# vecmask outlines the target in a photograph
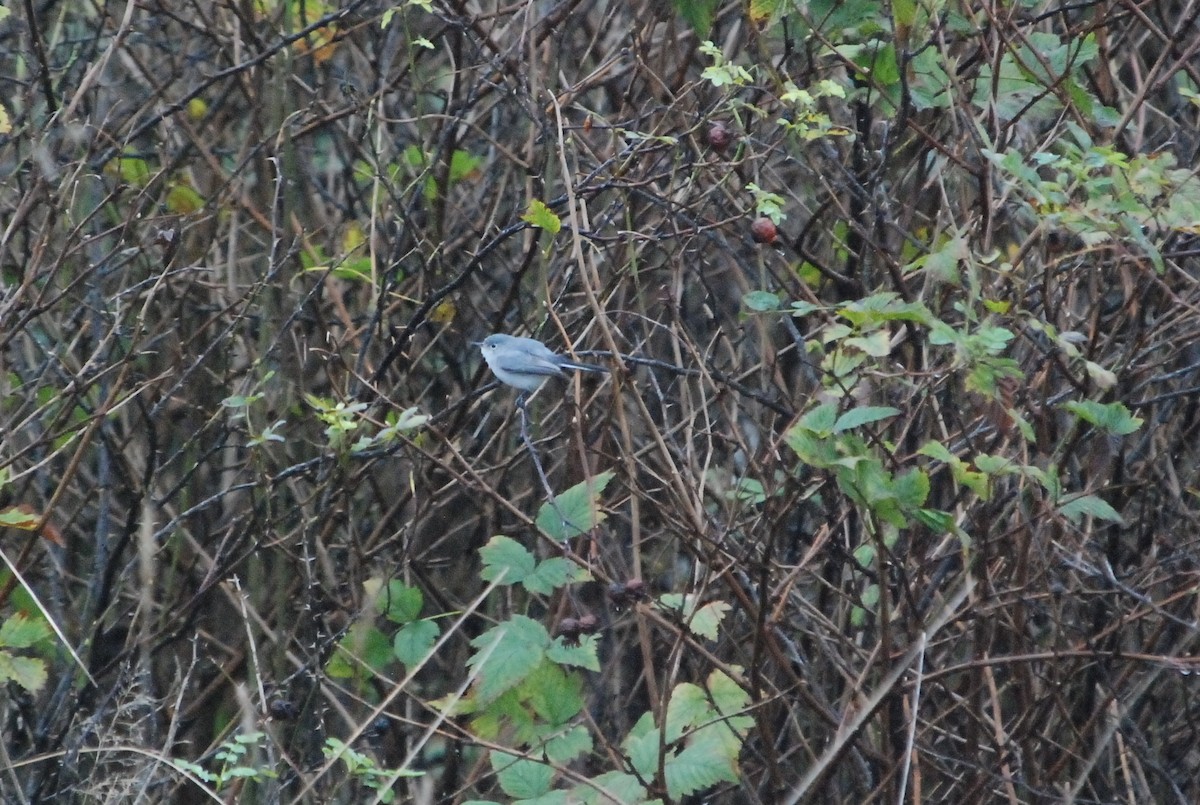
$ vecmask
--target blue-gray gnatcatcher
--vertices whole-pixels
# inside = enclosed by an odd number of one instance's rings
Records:
[[[575,362],[554,352],[537,339],[494,334],[475,344],[480,346],[486,363],[499,380],[524,392],[536,391],[549,376],[564,376],[564,369],[591,372],[608,372],[605,367]]]

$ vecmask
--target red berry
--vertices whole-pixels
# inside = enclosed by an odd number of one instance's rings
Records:
[[[773,244],[777,238],[777,229],[775,224],[770,218],[764,217],[759,217],[752,223],[750,228],[752,237],[755,242],[765,244]]]
[[[724,122],[714,122],[708,130],[707,135],[707,140],[709,145],[715,152],[720,153],[724,152],[733,141],[733,131]]]

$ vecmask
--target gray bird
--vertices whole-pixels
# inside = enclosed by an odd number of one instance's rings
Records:
[[[486,363],[499,380],[524,392],[533,392],[550,376],[564,376],[564,369],[589,372],[608,372],[605,367],[576,362],[554,352],[537,339],[494,334],[475,344],[480,346]]]

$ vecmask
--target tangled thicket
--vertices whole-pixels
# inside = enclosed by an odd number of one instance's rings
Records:
[[[736,774],[704,787],[640,770],[647,798],[720,802],[1192,802],[1200,799],[1200,721],[1195,712],[1197,475],[1200,374],[1200,182],[1197,177],[1200,8],[1193,3],[702,2],[418,3],[300,0],[62,4],[25,2],[0,23],[0,98],[9,130],[0,136],[0,507],[32,516],[0,545],[22,578],[6,577],[1,615],[53,620],[79,661],[52,635],[29,645],[0,630],[0,658],[43,661],[45,684],[6,671],[0,785],[5,802],[200,801],[204,794],[262,802],[371,801],[374,769],[424,772],[394,781],[397,801],[514,800],[498,751],[548,758],[511,720],[527,701],[486,721],[478,637],[521,616],[597,649],[600,673],[577,669],[590,750],[549,767],[558,790],[629,765],[641,713],[663,718],[672,695],[729,678],[747,697],[733,732]],[[613,371],[547,385],[530,403],[527,441],[510,390],[495,387],[472,342],[491,332],[526,333]],[[492,579],[479,550],[502,533],[543,559],[562,557],[591,576],[541,594]],[[534,523],[548,496],[530,454],[538,456],[554,494],[603,476],[595,527],[563,541]],[[415,662],[392,647],[379,590],[420,591],[415,609],[445,638]],[[446,704],[464,692],[480,710],[473,717]]]

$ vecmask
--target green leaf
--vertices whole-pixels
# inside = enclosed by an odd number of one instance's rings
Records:
[[[729,722],[737,728],[749,730],[753,723],[753,718],[744,714],[751,703],[750,695],[731,678],[721,670],[712,670],[705,682],[712,702],[724,716],[731,717]]]
[[[1012,458],[1001,456],[995,456],[988,454],[980,454],[974,457],[973,463],[979,470],[988,475],[993,475],[1001,473],[1011,473],[1015,471],[1017,467]]]
[[[553,503],[542,504],[536,519],[536,526],[548,536],[560,542],[588,532],[604,521],[605,515],[599,506],[599,497],[614,476],[613,472],[606,472],[577,484],[554,498]]]
[[[510,796],[522,798],[539,797],[549,792],[555,770],[550,765],[525,759],[497,750],[492,750],[490,758],[491,765],[503,790]]]
[[[203,208],[205,201],[195,189],[181,181],[172,181],[167,192],[164,204],[169,211],[182,215],[189,215]]]
[[[694,30],[699,37],[706,37],[711,30],[714,15],[718,0],[672,0],[677,12]]]
[[[956,529],[954,516],[950,513],[944,511],[928,509],[920,509],[915,513],[914,518],[935,534],[953,533]]]
[[[116,175],[123,181],[134,186],[143,187],[149,183],[151,176],[150,169],[146,160],[134,157],[122,156],[114,159],[105,165],[104,172],[110,175]]]
[[[396,659],[407,666],[417,665],[429,656],[430,650],[440,634],[440,628],[435,622],[426,619],[411,622],[402,627],[394,637],[392,646],[394,655]]]
[[[758,290],[747,293],[743,298],[743,304],[749,309],[756,312],[770,312],[778,310],[781,304],[779,297],[775,294],[767,291]]]
[[[883,406],[864,406],[849,410],[838,418],[833,428],[833,433],[839,433],[863,425],[898,415],[902,412],[898,408]]]
[[[919,469],[913,468],[897,476],[894,481],[893,488],[895,496],[902,506],[909,510],[916,509],[924,504],[930,491],[930,483],[928,475]]]
[[[386,588],[376,599],[376,605],[380,612],[393,622],[403,624],[416,620],[420,615],[423,605],[423,594],[419,589],[409,586],[398,580],[390,580]]]
[[[627,735],[622,746],[635,771],[645,779],[654,779],[657,773],[658,765],[660,737],[651,712],[645,712]]]
[[[923,445],[917,452],[920,455],[924,455],[939,461],[952,465],[960,461],[957,457],[952,454],[941,442],[931,441]]]
[[[980,328],[972,338],[989,354],[998,354],[1005,349],[1010,341],[1014,338],[1014,334],[1008,329],[997,326],[986,326]]]
[[[339,678],[350,678],[362,672],[361,664],[376,670],[382,670],[394,658],[391,642],[381,631],[369,623],[357,622],[352,626],[339,644],[339,651],[335,653],[328,663],[326,671],[332,676]]]
[[[727,761],[723,763],[703,742],[687,747],[664,763],[664,774],[669,796],[676,801],[682,798],[703,790],[723,781],[736,783],[739,779],[735,765]]]
[[[554,736],[547,740],[544,746],[544,752],[548,760],[559,765],[564,765],[584,756],[592,751],[594,745],[590,734],[587,728],[581,725],[577,725],[560,734]]]
[[[522,689],[528,692],[528,700],[537,716],[553,729],[558,730],[568,725],[584,708],[583,685],[582,676],[574,671],[569,673],[560,666],[552,661],[542,663],[535,673],[531,675]]]
[[[555,236],[561,229],[562,224],[560,219],[549,208],[545,203],[537,199],[532,199],[528,211],[520,218],[535,227],[545,230]]]
[[[699,608],[687,624],[690,631],[699,636],[715,641],[718,637],[718,627],[732,606],[723,601],[714,601]]]
[[[13,655],[5,651],[0,651],[0,684],[10,681],[15,682],[27,691],[36,693],[43,688],[47,680],[47,675],[45,663],[39,659]]]
[[[867,335],[847,338],[843,342],[845,346],[860,350],[867,355],[874,357],[885,357],[892,352],[891,335],[887,330],[881,328]]]
[[[891,4],[893,16],[897,27],[911,28],[916,19],[917,3],[913,0],[892,0]]]
[[[557,589],[573,582],[590,580],[590,573],[577,563],[561,557],[552,557],[539,563],[534,570],[523,581],[523,586],[531,593],[543,595],[548,595]]]
[[[0,647],[7,648],[28,648],[43,640],[48,639],[51,635],[51,630],[43,619],[31,619],[23,613],[16,613],[5,621],[0,627]]]
[[[1119,402],[1104,404],[1089,400],[1084,401],[1069,401],[1062,406],[1080,418],[1113,435],[1123,436],[1135,432],[1145,422],[1142,418],[1133,416],[1125,405]]]
[[[479,651],[468,659],[467,664],[478,672],[475,691],[479,704],[485,705],[521,682],[540,665],[551,642],[550,636],[541,624],[525,616],[517,615],[510,620],[499,624],[473,639],[470,644]]]
[[[583,668],[597,673],[601,670],[598,657],[598,638],[594,635],[585,635],[579,638],[578,645],[571,645],[559,637],[547,651],[547,658],[560,665],[566,665]]]
[[[516,540],[497,534],[478,552],[483,565],[481,576],[487,582],[497,581],[504,585],[512,585],[522,583],[536,568],[536,557]]]
[[[747,504],[756,505],[762,504],[766,499],[766,494],[762,482],[753,478],[739,478],[733,488],[726,491],[726,497],[732,500],[737,500]]]
[[[706,722],[714,716],[708,701],[706,692],[699,686],[693,683],[679,683],[671,693],[664,728],[665,738],[668,744],[678,740],[694,725]]]
[[[459,149],[454,151],[451,157],[450,171],[448,176],[450,183],[457,183],[469,178],[478,176],[479,169],[483,162],[483,158],[464,150]]]
[[[897,293],[888,291],[880,293],[846,304],[838,309],[838,314],[861,329],[891,321],[911,321],[930,324],[935,320],[925,305],[918,302],[904,302]]]
[[[571,802],[581,805],[611,805],[615,802],[626,803],[646,803],[647,792],[636,776],[622,772],[613,771],[591,778],[587,784],[580,784],[571,791]]]
[[[1072,523],[1078,525],[1083,516],[1089,516],[1123,525],[1126,523],[1111,505],[1095,495],[1083,495],[1074,498],[1059,507],[1059,512]]]
[[[803,427],[818,434],[831,434],[838,419],[837,406],[833,403],[823,403],[802,416],[798,424]]]
[[[669,703],[662,737],[668,745],[685,738],[686,746],[680,752],[666,758],[663,766],[669,794],[677,799],[702,790],[722,781],[736,782],[738,778],[737,761],[743,738],[753,724],[753,719],[741,713],[748,704],[748,696],[724,674],[710,674],[708,691],[692,683],[682,683],[673,690]],[[714,711],[712,703],[718,703],[720,711]]]
[[[15,506],[0,510],[0,527],[10,527],[28,531],[36,529],[37,525],[40,521],[40,517],[36,514],[24,511],[20,508]]]

